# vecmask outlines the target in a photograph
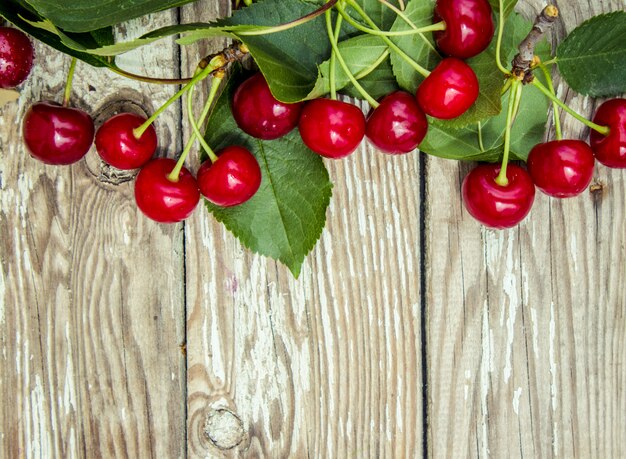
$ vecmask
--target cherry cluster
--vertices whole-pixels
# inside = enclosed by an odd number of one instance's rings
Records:
[[[67,165],[75,163],[84,157],[94,143],[97,151],[104,162],[120,170],[140,169],[135,182],[135,197],[137,205],[146,216],[161,223],[175,223],[189,217],[198,204],[201,195],[218,206],[226,207],[238,205],[250,199],[261,185],[261,170],[255,158],[245,147],[231,146],[218,152],[200,166],[196,179],[188,169],[182,166],[182,161],[177,162],[168,158],[153,158],[157,148],[158,140],[152,121],[133,113],[120,113],[108,119],[96,130],[91,116],[83,110],[69,106],[69,97],[74,61],[70,74],[63,104],[50,101],[37,102],[28,108],[23,121],[23,138],[30,155],[41,162],[51,165]],[[0,88],[10,88],[19,85],[26,79],[32,68],[34,52],[31,42],[25,34],[13,28],[1,27],[0,32]]]
[[[336,159],[346,157],[355,151],[365,137],[380,151],[393,155],[409,153],[419,147],[428,130],[428,117],[446,120],[462,116],[479,97],[479,83],[475,73],[465,60],[483,52],[492,41],[495,29],[492,10],[487,0],[437,0],[433,15],[433,25],[422,30],[433,32],[434,41],[444,57],[431,72],[402,52],[353,0],[345,0],[370,27],[365,26],[346,13],[342,3],[337,4],[337,20],[334,31],[329,10],[325,12],[329,39],[331,46],[329,97],[289,104],[275,99],[262,72],[258,72],[239,85],[231,102],[232,114],[239,128],[256,139],[277,140],[297,127],[303,143],[314,152],[326,158]],[[135,199],[142,213],[159,222],[172,223],[186,219],[197,206],[201,195],[218,206],[236,206],[250,199],[261,186],[261,169],[254,155],[243,146],[231,145],[214,154],[200,133],[199,127],[204,121],[223,76],[224,63],[212,67],[213,83],[200,122],[190,115],[193,135],[178,160],[154,157],[158,142],[152,123],[167,105],[188,90],[188,108],[190,113],[193,86],[211,73],[200,68],[189,84],[148,119],[132,113],[121,113],[105,121],[96,132],[92,118],[84,111],[68,106],[75,59],[71,68],[63,103],[37,102],[29,108],[23,120],[23,138],[30,155],[47,164],[64,165],[79,161],[94,144],[103,161],[118,169],[140,169],[135,182]],[[496,61],[506,80],[505,91],[510,93],[502,164],[480,164],[466,176],[462,185],[463,202],[470,214],[484,225],[495,228],[509,228],[523,220],[532,208],[536,187],[551,196],[562,198],[578,195],[590,185],[596,160],[609,167],[626,168],[626,99],[613,99],[602,104],[591,122],[578,115],[557,99],[547,70],[540,62],[522,75],[501,66],[499,52]],[[338,48],[338,38],[342,20],[363,31],[378,35],[395,52],[408,62],[423,78],[414,95],[399,89],[376,101],[363,89],[347,67]],[[531,82],[552,101],[556,110],[559,106],[592,128],[589,142],[561,138],[559,116],[555,114],[556,140],[536,145],[529,154],[526,168],[508,162],[510,131],[519,107],[523,85]],[[33,46],[23,33],[11,28],[0,28],[0,88],[15,87],[29,75],[33,59]],[[355,105],[337,98],[335,72],[337,61],[351,82],[372,107],[367,116]],[[196,139],[210,158],[200,166],[195,177],[183,164]],[[548,89],[533,78],[532,71],[541,66],[548,80]],[[499,28],[498,49],[503,36]]]

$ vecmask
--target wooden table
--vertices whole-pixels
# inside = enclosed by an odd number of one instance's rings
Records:
[[[297,457],[584,457],[626,457],[626,172],[597,166],[592,188],[577,199],[555,200],[538,193],[531,217],[512,231],[486,230],[470,218],[460,202],[460,183],[470,165],[412,154],[401,157],[382,156],[367,146],[348,160],[327,163],[335,186],[326,229],[296,282],[284,266],[252,254],[203,210],[184,224],[165,226],[146,220],[134,206],[132,176],[107,169],[92,150],[81,163],[63,168],[44,166],[29,158],[21,144],[20,121],[29,103],[44,98],[60,99],[70,59],[38,44],[36,66],[18,101],[0,109],[0,457]],[[176,88],[135,83],[79,63],[73,96],[74,104],[93,113],[98,123],[118,109],[153,112]],[[179,50],[170,39],[120,58],[120,65],[137,72],[170,77],[189,75],[200,57],[225,45],[219,40]],[[118,31],[126,39],[161,25],[205,20],[228,14],[228,1],[207,1],[133,22]],[[554,42],[591,15],[625,8],[623,0],[563,2]],[[157,121],[162,155],[179,152],[189,132],[181,126],[180,104]],[[577,96],[559,82],[557,91],[576,109],[590,116],[599,101]],[[565,134],[575,138],[587,138],[587,129],[563,114]],[[532,0],[518,6],[527,17],[534,16],[544,3]]]

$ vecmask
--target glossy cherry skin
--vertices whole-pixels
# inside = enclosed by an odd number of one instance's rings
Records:
[[[94,125],[90,116],[80,109],[61,106],[53,102],[39,102],[32,105],[25,114],[23,122],[23,136],[24,142],[31,156],[47,164],[56,165],[66,165],[74,163],[84,157],[92,145],[94,136]]]
[[[365,118],[361,110],[354,105],[342,101],[327,99],[316,99],[307,103],[304,107],[300,118],[299,129],[302,140],[310,149],[322,156],[334,159],[345,157],[355,151],[365,135]]]
[[[445,54],[462,59],[466,59],[477,55],[488,47],[494,35],[494,25],[491,7],[487,0],[437,0],[434,11],[433,23],[444,21],[447,29],[433,33],[438,48]]]
[[[606,101],[599,107],[593,120],[597,125],[608,126],[610,131],[608,135],[603,135],[592,129],[590,135],[590,144],[597,160],[608,167],[617,168],[626,168],[626,99],[619,98]]]
[[[235,206],[243,203],[250,199],[259,189],[261,182],[261,171],[257,160],[246,148],[239,146],[229,146],[218,152],[218,160],[214,163],[207,159],[201,166],[197,175],[198,182],[201,193],[210,201],[218,206],[227,207]]]
[[[199,202],[200,194],[196,180],[187,168],[182,167],[178,181],[174,182],[169,180],[168,176],[177,164],[175,160],[167,158],[156,158],[147,163],[140,171],[135,181],[135,200],[140,210],[149,218],[160,223],[174,223],[182,221],[190,216]]]
[[[156,151],[157,145],[157,136],[154,128],[151,124],[139,139],[135,137],[133,130],[141,125],[147,120],[143,117],[132,113],[121,113],[106,120],[96,132],[95,143],[97,151],[105,162],[118,169],[127,170],[139,168],[149,161]]]
[[[472,216],[484,225],[492,228],[501,229],[513,227],[523,220],[529,212],[533,204],[535,193],[535,187],[529,174],[522,168],[514,164],[507,164],[507,177],[510,183],[506,186],[498,185],[495,181],[501,166],[497,164],[486,164],[477,166],[465,178],[462,185],[462,194],[465,207]]]
[[[415,150],[426,134],[428,127],[427,119],[413,95],[402,91],[396,91],[384,97],[377,108],[371,111],[366,121],[366,136],[380,151],[390,154],[403,154]]]
[[[17,29],[6,27],[0,27],[0,88],[12,88],[22,83],[28,76],[32,68],[34,55],[34,50],[32,44],[27,35]]]
[[[303,103],[295,103],[291,104],[280,102],[273,96],[263,75],[259,72],[246,80],[239,86],[235,92],[232,103],[232,112],[236,122],[243,131],[256,138],[267,140],[277,139],[288,133],[297,126]]]
[[[547,195],[562,198],[576,196],[585,190],[591,182],[593,175],[595,159],[592,151],[588,144],[579,140],[555,140],[536,145],[529,154],[527,163],[528,171],[536,186]]]
[[[450,119],[458,117],[467,111],[477,99],[479,94],[479,85],[478,80],[472,68],[460,59],[454,58],[445,58],[439,64],[420,85],[417,90],[417,99],[420,106],[425,113],[438,119]]]

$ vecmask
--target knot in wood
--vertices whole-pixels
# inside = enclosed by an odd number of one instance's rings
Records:
[[[204,432],[208,439],[218,448],[224,450],[232,449],[238,445],[243,441],[245,434],[243,423],[237,415],[229,410],[223,408],[219,409],[212,409],[207,416]]]

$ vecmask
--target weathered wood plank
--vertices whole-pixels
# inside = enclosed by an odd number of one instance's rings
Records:
[[[351,159],[328,163],[335,188],[327,226],[318,245],[305,264],[299,280],[293,280],[286,267],[247,252],[237,240],[203,210],[196,213],[186,226],[187,269],[188,435],[190,457],[331,457],[409,457],[421,453],[422,435],[419,226],[419,157],[415,155],[392,159],[362,147]],[[226,1],[221,9],[184,8],[183,21],[207,19],[226,12]],[[189,73],[202,55],[224,45],[219,42],[195,55],[194,49],[185,50]]]
[[[626,257],[624,173],[597,165],[594,181],[602,186],[600,191],[585,192],[581,197],[569,200],[550,199],[539,193],[530,217],[518,228],[507,231],[484,230],[462,208],[459,185],[471,166],[435,159],[428,159],[428,250],[427,289],[429,454],[433,457],[622,457],[626,452],[626,421],[620,413],[626,412],[623,382],[626,377],[626,340],[624,268]],[[561,5],[562,23],[557,30],[560,36],[591,15],[624,7],[619,0]],[[557,89],[575,109],[590,116],[596,104],[569,91],[561,83]],[[587,130],[564,114],[564,134],[573,138],[587,138]],[[530,17],[545,5],[539,1],[521,3],[523,13]]]
[[[61,98],[69,59],[42,45],[38,45],[34,73],[25,85],[19,102],[0,109],[0,251],[1,257],[0,292],[0,457],[183,457],[185,449],[185,363],[179,347],[184,339],[183,302],[183,259],[181,226],[157,226],[139,214],[134,203],[132,182],[127,174],[118,175],[102,166],[93,148],[84,161],[70,167],[47,167],[29,158],[21,144],[20,121],[29,104],[43,98]],[[100,122],[115,109],[154,110],[170,96],[175,89],[133,83],[104,71],[78,64],[72,103],[96,115]],[[120,58],[120,64],[133,72],[177,76],[177,48],[165,41],[145,52]],[[179,144],[178,127],[180,115],[175,109],[158,121],[162,153]],[[139,35],[148,26],[163,25],[177,19],[171,12],[145,20],[132,21],[120,30],[121,38]]]

